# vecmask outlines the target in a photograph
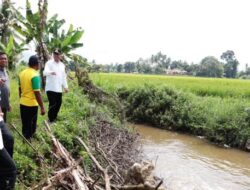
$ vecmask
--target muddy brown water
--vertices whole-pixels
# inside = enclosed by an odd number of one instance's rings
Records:
[[[155,128],[143,125],[133,125],[142,137],[143,145],[143,150],[145,154],[156,166],[155,174],[160,177],[164,178],[164,182],[168,190],[250,190],[250,154],[241,150],[222,148],[207,142],[201,138]]]

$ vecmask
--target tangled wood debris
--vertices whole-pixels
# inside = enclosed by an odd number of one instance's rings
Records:
[[[114,189],[127,190],[135,190],[139,189],[143,190],[164,189],[159,187],[162,185],[162,180],[154,177],[152,173],[154,168],[152,164],[147,162],[142,162],[142,164],[136,163],[142,161],[138,158],[139,148],[135,146],[139,136],[134,135],[123,128],[116,128],[112,127],[107,123],[103,121],[99,121],[96,126],[92,126],[90,134],[90,144],[91,148],[88,147],[80,137],[76,137],[81,146],[82,145],[93,162],[93,171],[88,174],[84,167],[82,168],[80,164],[83,160],[81,159],[75,160],[66,149],[53,134],[49,126],[45,121],[46,131],[51,138],[52,139],[53,151],[50,155],[56,158],[57,162],[52,165],[48,165],[43,158],[42,167],[54,171],[48,175],[34,187],[30,188],[30,190],[42,189],[43,190],[62,189],[71,190],[109,190]],[[35,150],[37,151],[37,157],[40,158],[40,153],[28,142],[24,141]],[[18,134],[23,138],[24,138],[19,132]],[[19,131],[15,128],[17,132]]]
[[[159,189],[163,190],[165,189],[160,187],[163,181],[153,176],[153,166],[150,162],[134,163],[139,160],[137,156],[139,150],[133,147],[133,144],[138,140],[137,136],[132,135],[122,128],[115,128],[110,126],[106,123],[102,123],[99,128],[93,126],[91,132],[92,136],[90,137],[91,141],[89,147],[80,137],[76,137],[79,143],[86,151],[93,163],[93,169],[95,173],[92,172],[88,173],[85,169],[81,167],[82,159],[75,160],[72,156],[53,134],[51,129],[47,122],[45,122],[46,131],[52,140],[53,152],[50,154],[58,160],[54,165],[46,165],[45,168],[50,168],[53,172],[49,175],[48,175],[35,186],[29,189],[32,190],[52,190],[56,189],[69,190],[111,190],[115,189],[120,190],[155,190]],[[118,135],[118,139],[114,137]]]
[[[156,189],[165,189],[159,187],[162,185],[163,181],[153,175],[154,166],[148,162],[143,162],[142,159],[141,148],[139,140],[139,135],[130,132],[124,128],[117,128],[113,127],[108,123],[100,119],[96,118],[96,126],[91,126],[90,131],[90,136],[89,138],[91,146],[96,153],[96,158],[99,158],[100,162],[102,161],[102,165],[108,170],[104,170],[111,176],[110,180],[111,188],[120,189],[143,189],[147,190]]]

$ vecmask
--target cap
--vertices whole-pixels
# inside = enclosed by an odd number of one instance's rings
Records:
[[[56,49],[53,51],[54,52],[52,53],[57,55],[61,54],[61,51],[58,49]]]

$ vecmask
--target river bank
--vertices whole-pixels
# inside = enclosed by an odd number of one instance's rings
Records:
[[[92,77],[95,83],[106,90],[117,94],[125,106],[126,114],[130,121],[137,123],[147,123],[155,127],[171,130],[184,132],[190,134],[203,136],[212,142],[223,146],[239,148],[243,150],[250,150],[249,141],[250,143],[250,101],[246,98],[242,98],[244,94],[238,97],[238,94],[232,97],[224,96],[226,97],[217,96],[217,93],[213,96],[204,94],[201,96],[191,93],[191,92],[170,86],[166,83],[153,83],[148,76],[138,76],[141,82],[136,85],[136,79],[135,75],[131,81],[130,75],[122,75],[122,81],[120,81],[119,76],[115,74],[94,74]],[[204,80],[197,79],[192,82],[197,83]],[[232,92],[234,89],[234,83],[231,84]],[[182,79],[183,84],[181,85],[185,86],[185,79]],[[161,75],[159,79],[163,78]],[[127,82],[125,86],[125,81]]]
[[[92,184],[96,179],[101,183],[102,179],[98,179],[102,174],[96,167],[94,163],[90,158],[89,154],[83,145],[79,142],[79,138],[87,144],[101,165],[108,167],[108,175],[114,176],[109,180],[113,185],[120,184],[126,175],[126,171],[136,162],[142,160],[139,156],[139,148],[137,151],[138,140],[138,136],[131,131],[128,131],[120,122],[117,112],[110,105],[100,102],[96,102],[90,99],[88,95],[83,93],[83,89],[78,86],[77,80],[69,80],[70,93],[63,94],[63,103],[58,118],[57,122],[51,125],[51,135],[45,129],[44,120],[48,120],[46,116],[38,116],[38,126],[35,137],[32,140],[31,145],[27,144],[21,136],[14,130],[12,130],[15,141],[14,159],[16,163],[18,171],[18,180],[16,186],[17,190],[37,189],[50,184],[45,181],[61,169],[62,163],[55,154],[51,137],[52,134],[65,148],[80,167],[84,168],[84,170],[93,180]],[[11,124],[15,125],[18,131],[21,131],[21,124],[19,112],[19,105],[18,90],[16,74],[11,73],[11,97],[12,111],[8,115],[8,124],[10,129],[12,129]],[[46,108],[48,108],[48,102],[45,93],[42,93]],[[54,185],[66,189],[65,183],[54,184]],[[105,158],[98,152],[96,143],[105,156]],[[110,169],[105,159],[106,157],[112,163]],[[119,139],[114,138],[114,135],[121,136]],[[115,168],[115,173],[112,175],[113,170],[111,168]],[[73,184],[69,183],[68,188]],[[67,181],[67,178],[61,181]]]

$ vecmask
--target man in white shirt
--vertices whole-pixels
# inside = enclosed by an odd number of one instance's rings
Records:
[[[46,77],[46,81],[45,90],[49,101],[49,105],[48,116],[50,122],[54,122],[56,119],[62,103],[62,95],[63,91],[68,93],[68,86],[66,77],[65,66],[61,61],[61,53],[58,49],[53,52],[53,59],[49,60],[45,65],[44,72],[43,72]]]
[[[12,158],[13,152],[13,147],[14,141],[12,136],[7,127],[3,121],[3,114],[0,108],[0,189],[3,190],[14,190],[15,186],[16,176],[16,167],[14,162]]]

